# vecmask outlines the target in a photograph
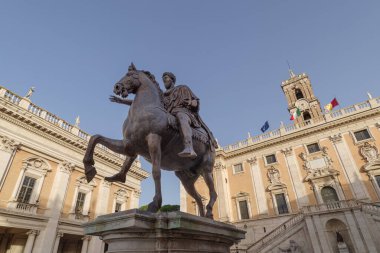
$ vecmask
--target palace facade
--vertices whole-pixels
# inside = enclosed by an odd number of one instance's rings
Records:
[[[123,156],[115,153],[103,146],[95,148],[95,163],[98,173],[96,177],[88,184],[85,178],[82,161],[90,135],[79,128],[79,120],[73,125],[31,102],[30,99],[32,92],[22,97],[3,87],[0,87],[0,253],[104,253],[107,247],[98,237],[85,236],[81,224],[94,219],[99,215],[138,207],[141,190],[141,181],[150,175],[142,169],[139,161],[134,161],[125,183],[110,183],[104,180],[105,176],[110,176],[118,172],[124,160]]]
[[[214,219],[221,221],[231,223],[246,231],[246,239],[231,249],[232,252],[262,253],[267,252],[293,252],[322,253],[345,252],[355,253],[380,252],[380,156],[378,151],[380,147],[380,97],[374,98],[369,94],[368,100],[343,108],[324,113],[318,99],[315,95],[309,77],[305,74],[295,75],[290,70],[290,78],[282,83],[281,87],[285,95],[289,111],[292,115],[298,108],[302,114],[290,126],[283,125],[279,128],[218,149],[214,170],[214,178],[218,196],[214,209]],[[198,213],[194,200],[187,194],[181,185],[181,210],[194,214]],[[197,189],[207,205],[208,192],[203,179],[199,178],[196,183]]]

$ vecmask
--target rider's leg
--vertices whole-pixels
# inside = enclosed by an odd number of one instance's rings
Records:
[[[179,156],[184,157],[194,158],[198,155],[194,152],[193,148],[192,137],[192,130],[190,126],[191,121],[188,115],[185,113],[177,112],[176,117],[178,121],[180,126],[180,130],[182,135],[184,147],[184,150],[178,154]]]

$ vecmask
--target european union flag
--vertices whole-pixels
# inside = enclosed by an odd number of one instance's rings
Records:
[[[261,130],[264,134],[265,131],[269,129],[269,124],[267,120],[261,128]]]

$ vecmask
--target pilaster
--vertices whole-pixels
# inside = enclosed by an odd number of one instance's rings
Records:
[[[300,173],[294,153],[291,147],[286,149],[283,149],[282,152],[284,154],[286,162],[286,165],[290,174],[291,181],[292,185],[292,187],[296,195],[296,200],[299,208],[309,205],[309,199],[308,199],[305,186],[303,182],[303,179]]]
[[[353,160],[349,152],[349,150],[342,134],[337,134],[330,136],[330,139],[333,143],[338,155],[341,164],[345,173],[346,179],[352,187],[353,193],[356,199],[368,199],[369,195],[366,190],[361,177],[360,173]]]
[[[261,169],[259,165],[256,157],[253,157],[249,159],[248,158],[247,162],[250,163],[251,169],[251,173],[253,182],[252,183],[254,187],[254,191],[256,194],[256,202],[258,209],[259,216],[260,215],[267,215],[268,213],[268,209],[266,197],[265,193],[265,189],[263,181]]]

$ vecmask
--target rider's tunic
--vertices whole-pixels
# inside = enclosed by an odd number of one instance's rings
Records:
[[[198,119],[197,115],[199,111],[199,100],[187,85],[179,85],[165,91],[164,94],[164,102],[166,110],[170,113],[174,115],[178,113],[185,113],[189,117],[191,122],[191,126],[197,128],[202,127]],[[197,107],[192,107],[191,104],[193,100],[197,101]]]

